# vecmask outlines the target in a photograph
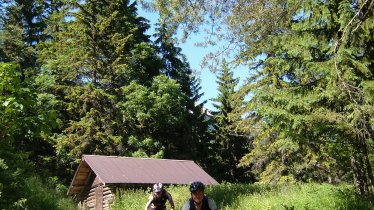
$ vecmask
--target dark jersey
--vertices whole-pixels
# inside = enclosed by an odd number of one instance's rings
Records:
[[[204,196],[202,201],[202,205],[201,210],[214,210],[209,207],[208,198],[205,196]],[[190,206],[189,210],[196,210],[193,199],[191,197],[189,201],[190,202]]]
[[[153,204],[155,210],[161,210],[165,209],[166,205],[165,206],[167,199],[168,201],[169,197],[166,192],[167,191],[163,190],[161,196],[159,198],[155,195],[153,195],[153,199],[151,203]]]

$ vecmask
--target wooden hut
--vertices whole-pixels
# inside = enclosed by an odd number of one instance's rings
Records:
[[[83,155],[82,159],[80,163],[68,190],[68,194],[76,197],[79,201],[79,207],[85,209],[108,210],[110,205],[113,200],[116,188],[132,186],[151,186],[155,183],[172,184],[188,184],[194,181],[198,180],[207,185],[214,184],[218,184],[218,182],[192,161],[188,160],[159,159],[110,156],[87,155]]]

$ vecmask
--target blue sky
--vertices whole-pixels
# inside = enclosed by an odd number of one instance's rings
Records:
[[[204,94],[200,100],[207,100],[206,107],[211,110],[215,110],[216,109],[212,106],[212,102],[208,99],[216,98],[218,94],[218,89],[217,91],[218,86],[216,81],[217,79],[216,75],[206,68],[203,69],[199,66],[204,56],[209,53],[214,49],[210,48],[206,48],[195,46],[195,43],[201,41],[203,35],[192,35],[186,42],[181,44],[180,46],[184,55],[185,54],[192,69],[196,71],[197,75],[200,80],[200,84],[202,88],[201,90]],[[241,67],[234,70],[234,78],[240,78],[240,82],[239,85],[241,85],[243,81],[247,78],[247,74],[244,68]]]
[[[217,81],[216,75],[211,72],[207,69],[201,69],[200,64],[204,56],[210,52],[211,50],[207,48],[198,47],[194,45],[198,40],[198,35],[194,35],[179,46],[183,49],[182,50],[183,54],[185,54],[187,58],[191,68],[196,72],[197,76],[200,81],[200,84],[202,88],[201,90],[204,94],[200,100],[207,100],[206,108],[210,109],[214,109],[209,99],[216,97],[218,93],[216,79]]]
[[[216,79],[217,81],[216,75],[206,68],[203,69],[199,66],[204,56],[213,50],[212,48],[206,48],[195,46],[195,43],[201,41],[204,35],[194,34],[187,39],[185,43],[182,43],[178,46],[182,48],[182,53],[186,56],[191,68],[196,72],[196,75],[200,81],[201,88],[201,93],[205,94],[201,97],[201,101],[208,100],[205,106],[209,109],[214,110],[214,108],[210,99],[215,98],[218,93]],[[155,13],[145,12],[139,8],[139,15],[149,20],[152,27],[154,27],[154,25],[157,21],[158,15]],[[236,78],[240,77],[241,80],[244,80],[246,76],[243,69],[238,70],[234,71],[234,77]],[[153,32],[153,28],[149,32],[151,35]]]

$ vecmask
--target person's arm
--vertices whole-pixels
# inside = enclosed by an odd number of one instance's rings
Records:
[[[183,206],[182,209],[183,210],[189,210],[190,208],[190,204],[189,206],[190,203],[188,199]]]
[[[215,201],[209,198],[208,199],[208,204],[210,209],[214,210],[218,210],[217,206],[216,205]]]
[[[153,198],[152,194],[149,198],[148,202],[147,202],[145,207],[144,210],[148,210],[152,202]]]
[[[175,209],[175,207],[173,199],[170,193],[168,192],[167,191],[168,200],[170,205],[170,209],[173,210]]]

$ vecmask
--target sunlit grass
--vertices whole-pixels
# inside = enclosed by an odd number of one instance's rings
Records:
[[[23,193],[25,198],[21,199],[13,205],[10,209],[16,209],[39,210],[43,209],[53,210],[76,210],[77,208],[76,204],[74,204],[73,200],[55,189],[52,188],[49,183],[43,182],[40,178],[36,177],[31,177],[25,180],[26,185],[24,187]]]
[[[354,187],[350,185],[341,185],[337,186],[326,184],[297,184],[277,186],[254,184],[232,184],[226,183],[218,186],[207,187],[206,192],[208,196],[214,199],[221,210],[240,210],[291,209],[314,209],[318,210],[323,209],[329,210],[342,209],[374,209],[367,201],[355,195]],[[121,190],[118,195],[112,209],[117,210],[143,209],[150,194],[150,189],[146,190]],[[176,209],[181,209],[185,201],[189,198],[190,194],[188,190],[188,186],[169,186],[167,189],[172,195],[176,205]]]

